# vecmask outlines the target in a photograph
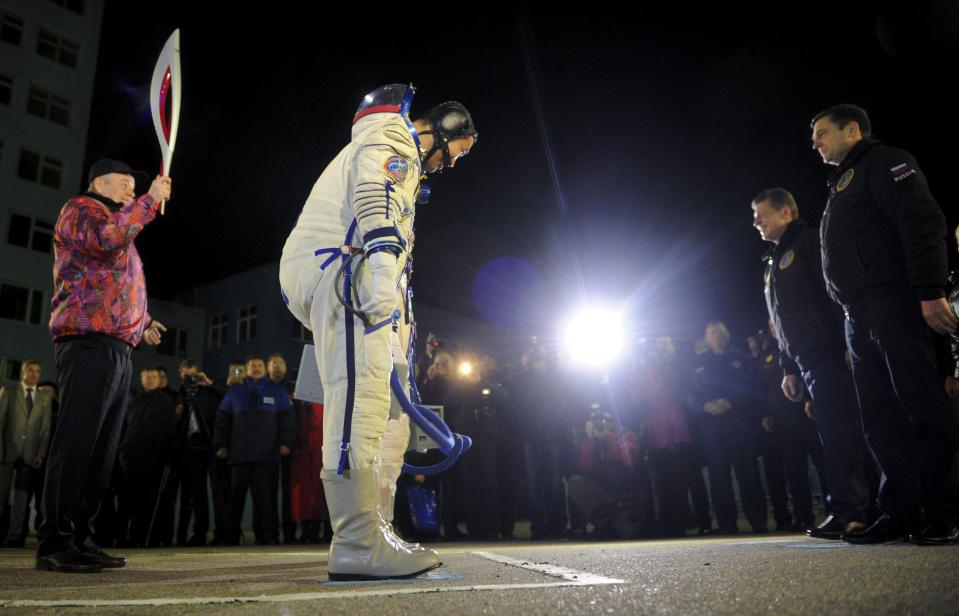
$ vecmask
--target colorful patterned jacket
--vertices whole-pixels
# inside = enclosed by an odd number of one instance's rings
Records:
[[[50,332],[54,340],[70,336],[98,333],[114,337],[134,346],[139,344],[144,330],[152,320],[147,311],[147,297],[142,263],[133,241],[143,227],[154,219],[160,204],[147,194],[122,206],[94,193],[85,193],[68,201],[61,211],[55,229],[54,291],[51,305]]]

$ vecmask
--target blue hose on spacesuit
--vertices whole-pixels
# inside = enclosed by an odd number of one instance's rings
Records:
[[[394,366],[391,375],[391,388],[402,408],[410,417],[413,422],[438,444],[440,451],[447,456],[442,462],[426,467],[420,467],[403,463],[403,471],[407,473],[429,475],[441,472],[451,467],[459,457],[471,447],[472,440],[467,436],[453,433],[443,420],[435,413],[410,401]],[[334,287],[337,298],[347,311],[357,317],[364,323],[367,333],[390,324],[395,324],[401,314],[398,310],[389,318],[379,323],[374,323],[361,311],[354,307],[353,301],[347,301],[347,296],[356,295],[356,287],[348,282],[345,286],[344,293],[340,292],[339,280],[353,267],[354,256],[358,256],[362,265],[363,255],[345,254]],[[349,298],[359,305],[359,296]]]
[[[443,420],[435,413],[430,410],[415,404],[409,399],[394,366],[391,376],[391,387],[396,398],[411,420],[439,445],[439,449],[447,456],[442,462],[426,467],[419,467],[404,463],[403,471],[407,473],[429,475],[441,472],[451,467],[461,455],[469,449],[472,442],[468,436],[453,433]]]

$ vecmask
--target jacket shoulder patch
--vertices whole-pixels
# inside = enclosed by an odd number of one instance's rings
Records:
[[[409,172],[409,162],[401,156],[396,155],[388,157],[383,165],[383,171],[391,178],[398,183],[404,182],[408,176]]]

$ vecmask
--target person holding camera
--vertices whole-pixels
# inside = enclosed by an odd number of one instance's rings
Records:
[[[593,412],[585,425],[586,438],[581,442],[578,458],[578,474],[569,477],[570,499],[585,520],[593,525],[592,537],[601,539],[610,538],[626,539],[636,537],[640,526],[633,513],[637,508],[633,506],[639,494],[636,467],[640,454],[640,443],[638,435],[629,428],[615,425],[609,413],[598,410]]]
[[[209,511],[207,487],[207,475],[212,487],[214,511],[214,541],[224,539],[228,521],[229,488],[226,478],[227,468],[213,455],[212,436],[216,415],[222,396],[214,387],[213,381],[202,371],[193,359],[185,359],[179,367],[181,386],[177,394],[177,409],[179,416],[176,445],[179,450],[178,471],[181,481],[179,520],[177,531],[177,545],[204,546],[209,528]],[[193,521],[193,535],[187,538],[191,517]]]

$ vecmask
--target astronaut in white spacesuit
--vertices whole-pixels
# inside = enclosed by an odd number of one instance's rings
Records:
[[[324,392],[323,482],[334,532],[328,567],[331,580],[398,578],[416,575],[442,564],[434,551],[401,541],[391,528],[396,481],[400,473],[409,437],[409,420],[391,396],[390,375],[395,365],[402,382],[407,380],[412,311],[407,285],[416,204],[424,202],[430,190],[420,182],[423,172],[433,173],[452,166],[475,145],[477,134],[468,110],[455,101],[438,105],[414,122],[408,116],[414,88],[394,83],[367,94],[354,116],[351,142],[333,160],[318,179],[283,250],[280,267],[280,283],[287,305],[296,318],[313,332],[317,363]]]

